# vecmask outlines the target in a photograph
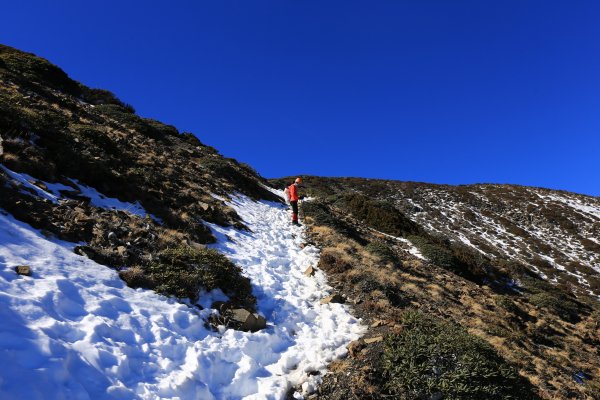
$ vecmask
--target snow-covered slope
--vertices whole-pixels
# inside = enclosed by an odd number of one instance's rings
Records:
[[[394,201],[400,209],[431,232],[440,234],[462,243],[490,256],[517,260],[528,265],[550,280],[576,283],[600,295],[600,240],[600,198],[536,188],[502,185],[477,185],[447,188],[432,185],[419,187],[410,193],[395,191]]]
[[[292,385],[303,384],[310,391],[330,361],[345,354],[347,344],[361,335],[363,328],[343,305],[318,303],[331,290],[321,272],[310,278],[303,275],[304,270],[317,262],[319,255],[316,247],[299,245],[304,242],[302,229],[290,230],[286,208],[275,203],[255,202],[239,195],[231,204],[252,232],[212,226],[220,240],[215,246],[241,266],[252,281],[254,292],[258,299],[258,310],[268,321],[267,329],[254,333],[222,329],[218,333],[207,329],[204,321],[213,311],[209,309],[199,310],[146,290],[128,288],[113,270],[73,253],[74,243],[49,240],[37,231],[7,215],[0,215],[0,361],[4,367],[0,383],[0,399],[145,399],[168,398],[191,399],[281,399]],[[17,277],[13,268],[18,265],[30,265],[33,271],[33,277]]]
[[[323,197],[334,194],[340,195],[358,193],[394,206],[406,216],[429,233],[469,247],[493,259],[519,262],[551,281],[573,286],[585,292],[600,295],[600,198],[562,191],[514,185],[482,184],[453,186],[422,183],[353,178],[332,178],[306,177],[306,181],[316,193]],[[277,186],[281,182],[273,181]]]

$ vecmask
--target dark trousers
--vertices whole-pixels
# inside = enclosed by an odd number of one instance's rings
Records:
[[[298,221],[298,201],[290,201],[290,204],[292,208],[292,221]]]

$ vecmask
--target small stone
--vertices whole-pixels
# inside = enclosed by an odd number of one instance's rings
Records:
[[[334,294],[326,297],[321,300],[320,303],[323,304],[336,303],[343,304],[345,301],[343,297],[338,294]]]
[[[365,346],[364,340],[360,339],[350,343],[347,348],[348,348],[349,355],[354,358],[358,355]]]
[[[405,328],[401,325],[396,324],[396,325],[393,326],[392,331],[396,334],[400,334],[404,329]]]
[[[302,249],[304,249],[306,246],[306,244],[304,243],[302,243],[298,246]]]
[[[254,314],[249,311],[245,309],[232,309],[232,320],[239,330],[246,331],[255,332],[262,329],[266,328],[266,320],[261,316],[257,314]]]
[[[383,336],[377,336],[372,338],[364,339],[364,342],[367,344],[369,344],[381,342],[383,341]]]
[[[19,275],[27,276],[31,276],[31,268],[28,266],[16,266],[15,269],[16,273]]]
[[[441,392],[437,392],[433,394],[432,394],[430,398],[430,400],[442,400],[443,398],[443,394]]]
[[[313,266],[309,266],[304,273],[305,276],[310,277],[314,275],[316,271],[316,270]]]
[[[371,325],[372,328],[376,328],[382,326],[382,325],[386,325],[386,322],[382,320],[377,320],[372,324]]]

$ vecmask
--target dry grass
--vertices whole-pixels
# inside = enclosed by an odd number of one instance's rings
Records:
[[[524,297],[516,295],[510,298],[518,308],[519,316],[497,306],[495,299],[499,297],[488,286],[479,286],[421,260],[415,259],[400,252],[401,268],[385,265],[354,240],[344,237],[329,227],[310,226],[311,239],[321,246],[323,255],[332,254],[343,263],[352,264],[352,269],[325,269],[351,293],[347,297],[355,297],[365,279],[376,282],[379,288],[370,291],[364,301],[356,306],[355,313],[367,320],[386,319],[390,321],[398,320],[404,309],[391,303],[382,289],[386,284],[395,288],[395,292],[407,300],[407,304],[425,311],[452,320],[469,329],[471,333],[484,339],[495,348],[498,353],[518,367],[520,374],[528,378],[539,390],[538,394],[544,399],[563,398],[566,391],[574,391],[583,397],[584,387],[575,383],[565,370],[580,369],[600,375],[597,350],[581,340],[582,331],[592,333],[598,321],[587,317],[576,325],[557,319],[544,310],[533,307]],[[536,344],[529,335],[530,330],[547,326],[558,335],[554,339],[560,346],[550,347]],[[349,364],[339,374],[350,374],[354,382],[365,390],[373,390],[371,381],[366,381],[360,372],[361,363]],[[379,327],[378,335],[382,329],[392,329],[393,323],[388,327]],[[367,241],[381,239],[373,235]]]

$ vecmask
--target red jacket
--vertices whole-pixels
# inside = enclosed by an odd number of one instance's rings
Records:
[[[297,189],[297,185],[295,184],[293,184],[288,187],[289,191],[289,201],[298,201],[299,199]]]

